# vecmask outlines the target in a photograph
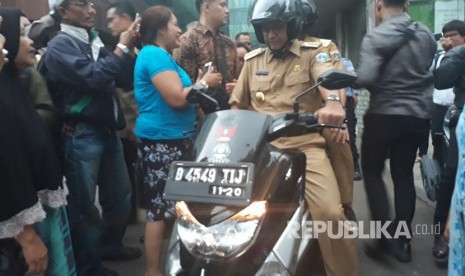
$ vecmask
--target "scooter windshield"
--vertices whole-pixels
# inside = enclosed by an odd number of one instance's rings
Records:
[[[267,133],[272,121],[272,117],[255,112],[243,110],[223,110],[225,111],[216,112],[208,115],[203,122],[199,133],[195,140],[191,158],[189,159],[199,162],[222,163],[252,162],[254,158],[264,145]]]

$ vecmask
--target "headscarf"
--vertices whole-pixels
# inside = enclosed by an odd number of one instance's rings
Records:
[[[4,67],[0,75],[0,101],[10,107],[14,111],[17,122],[17,127],[28,165],[32,175],[33,183],[37,191],[48,190],[53,191],[62,186],[60,166],[50,135],[49,131],[45,124],[39,116],[29,99],[27,93],[22,85],[14,60],[18,53],[20,42],[20,17],[23,15],[19,9],[15,8],[6,8],[0,7],[0,15],[4,18],[0,31],[6,38],[5,48],[9,51],[8,57],[9,61]],[[18,168],[18,172],[21,172],[21,168]]]
[[[17,55],[19,50],[20,34],[20,17],[22,16],[22,12],[18,8],[14,8],[0,7],[0,14],[3,18],[3,22],[0,28],[0,33],[4,35],[6,39],[6,42],[4,46],[5,49],[8,50],[8,56],[9,62],[3,67],[3,72],[8,73],[13,73],[17,71],[14,61]]]

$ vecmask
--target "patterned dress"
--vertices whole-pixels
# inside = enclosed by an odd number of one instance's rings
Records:
[[[448,276],[461,276],[465,275],[465,112],[462,112],[456,129],[456,133],[459,150],[459,160],[455,187],[451,205],[450,230],[450,251]]]

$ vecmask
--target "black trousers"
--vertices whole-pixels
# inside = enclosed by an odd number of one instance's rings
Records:
[[[437,160],[442,166],[443,163],[443,154],[442,150],[443,142],[443,128],[444,118],[448,108],[448,106],[438,105],[439,104],[434,104],[433,112],[432,116],[431,125],[431,133],[432,143],[434,150],[433,155],[433,159]]]
[[[135,220],[137,216],[137,196],[135,180],[135,165],[137,158],[137,149],[136,142],[133,140],[125,138],[120,138],[123,146],[125,162],[130,180],[132,192],[131,197],[131,219],[132,224]]]
[[[359,158],[359,152],[356,143],[356,130],[357,120],[355,112],[356,105],[353,97],[347,97],[346,104],[346,112],[347,124],[349,135],[351,149],[354,163],[354,168],[358,168],[359,164],[358,162]]]
[[[390,163],[391,175],[394,186],[394,198],[395,218],[387,229],[392,236],[395,233],[400,222],[405,222],[411,234],[411,224],[414,214],[416,197],[414,185],[413,170],[417,150],[424,136],[429,134],[429,120],[417,118],[412,116],[392,115],[375,114],[369,113],[364,116],[364,131],[362,139],[362,169],[369,206],[373,220],[382,222],[391,221],[389,213],[389,206],[386,188],[382,176],[384,170],[387,153],[390,152]],[[402,240],[408,240],[408,236],[398,237]]]

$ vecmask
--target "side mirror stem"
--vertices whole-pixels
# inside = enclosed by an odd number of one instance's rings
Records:
[[[322,82],[323,81],[318,81],[318,82],[309,88],[305,90],[296,96],[294,103],[294,113],[297,114],[299,113],[299,99],[307,93],[312,90],[319,86]]]

